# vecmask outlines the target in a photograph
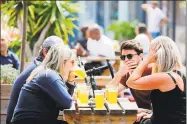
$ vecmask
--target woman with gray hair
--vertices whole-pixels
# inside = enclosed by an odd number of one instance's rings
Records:
[[[179,51],[176,44],[173,40],[168,37],[164,36],[160,36],[151,41],[150,48],[148,56],[144,59],[142,63],[138,65],[138,66],[133,72],[129,78],[127,82],[128,86],[134,89],[145,90],[152,90],[151,95],[151,100],[153,108],[153,114],[142,113],[138,114],[136,122],[140,123],[141,124],[186,124],[186,75]],[[153,69],[157,71],[151,75],[145,76],[143,77],[141,76],[146,67],[151,63],[155,63],[155,69]],[[150,118],[151,119],[146,119],[146,118]]]
[[[35,69],[33,70],[31,74],[28,78],[26,83],[22,88],[19,97],[12,119],[13,124],[62,124],[66,122],[57,120],[59,114],[59,110],[69,109],[70,108],[72,103],[72,99],[71,95],[73,94],[75,86],[74,81],[75,76],[71,72],[73,69],[75,65],[70,48],[67,46],[63,44],[56,44],[51,47],[48,52],[42,63]]]

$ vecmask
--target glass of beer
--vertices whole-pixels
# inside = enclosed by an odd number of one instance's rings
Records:
[[[81,100],[80,92],[81,90],[85,88],[83,87],[86,87],[86,84],[84,83],[80,83],[82,84],[78,84],[77,87],[77,97],[80,102],[80,98]]]
[[[95,96],[95,100],[96,108],[103,108],[104,106],[104,90],[94,90]]]
[[[118,90],[118,86],[117,85],[113,85],[113,86],[108,88],[108,102],[111,104],[117,104]]]
[[[83,79],[87,77],[85,70],[85,69],[78,66],[77,66],[73,69],[73,73],[81,79]]]
[[[81,87],[80,86],[79,93],[79,99],[81,104],[87,104],[88,102],[89,96],[90,86],[85,85]]]

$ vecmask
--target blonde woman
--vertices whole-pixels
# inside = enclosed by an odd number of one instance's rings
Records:
[[[22,88],[19,97],[12,119],[13,124],[60,124],[67,123],[62,121],[57,121],[57,118],[59,114],[59,110],[69,109],[70,108],[72,103],[72,99],[71,95],[72,95],[75,87],[74,83],[74,79],[75,77],[71,72],[75,66],[71,51],[68,46],[67,46],[63,44],[58,44],[51,47],[43,61],[37,68],[33,70],[30,76],[28,77],[27,82]]]
[[[139,114],[137,117],[137,122],[139,122],[140,121],[140,124],[186,124],[186,92],[185,88],[186,84],[186,78],[179,51],[176,44],[173,40],[168,37],[164,36],[160,36],[151,41],[150,50],[148,55],[141,64],[138,65],[138,66],[133,72],[129,78],[127,82],[128,86],[134,89],[145,90],[152,90],[151,94],[151,98],[153,109],[153,114],[151,115],[144,113]],[[157,72],[147,76],[141,77],[142,73],[145,69],[150,63],[155,63]],[[144,119],[141,122],[141,118],[151,118],[149,119]]]

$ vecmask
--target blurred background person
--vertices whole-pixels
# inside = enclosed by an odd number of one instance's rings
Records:
[[[87,43],[88,55],[88,56],[99,57],[106,57],[111,58],[115,57],[115,52],[113,48],[112,40],[103,34],[102,33],[100,29],[99,25],[95,24],[93,24],[88,27],[87,35],[88,39]],[[93,68],[94,67],[96,68],[105,64],[105,61],[104,63],[100,62],[88,62],[86,63],[85,64],[85,70],[88,70]],[[102,72],[102,71],[99,73],[95,75],[99,75],[104,72]]]
[[[0,65],[2,65],[11,64],[13,68],[17,69],[18,71],[20,68],[20,62],[18,56],[12,52],[8,49],[10,42],[10,38],[7,32],[3,31],[1,31],[1,35],[0,50]]]
[[[158,1],[152,1],[152,3],[150,4],[142,4],[142,6],[141,6],[144,11],[146,11],[147,15],[148,27],[148,32],[150,32],[153,38],[154,38],[160,35],[160,31],[163,26],[163,25],[167,23],[167,18],[163,12],[159,7],[158,9]]]
[[[152,38],[148,32],[147,31],[146,25],[142,23],[143,24],[139,24],[136,28],[136,35],[135,40],[138,41],[143,48],[143,50],[144,58],[148,53],[149,49],[150,41]]]
[[[72,99],[71,95],[73,94],[75,86],[75,76],[72,72],[74,67],[75,67],[75,61],[72,57],[72,53],[69,47],[63,44],[56,44],[51,47],[43,61],[39,66],[32,71],[31,75],[27,78],[27,82],[26,83],[22,88],[19,96],[17,105],[16,105],[12,119],[13,124],[65,124],[65,122],[63,121],[57,120],[59,113],[60,110],[68,109],[71,107],[72,103]]]
[[[85,25],[83,25],[80,29],[81,33],[81,37],[75,42],[75,46],[72,48],[76,49],[77,52],[77,56],[87,56],[88,54],[87,46],[87,42],[88,38],[87,39],[86,33],[88,29],[89,24]]]

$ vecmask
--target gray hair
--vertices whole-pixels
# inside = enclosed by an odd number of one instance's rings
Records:
[[[152,40],[150,45],[150,49],[157,48],[158,48],[156,52],[157,60],[158,72],[166,72],[173,71],[177,66],[182,69],[183,65],[182,64],[181,54],[180,53],[175,42],[170,38],[165,36],[160,36]]]
[[[97,24],[94,23],[94,24],[89,25],[88,28],[89,31],[98,30],[100,33],[101,31],[101,27]]]
[[[70,59],[72,56],[72,52],[70,48],[66,45],[65,45],[62,43],[59,44],[56,44],[51,47],[43,61],[37,68],[33,70],[31,74],[28,78],[27,80],[28,82],[32,80],[38,73],[48,69],[53,70],[59,72],[61,71],[59,70],[64,68],[64,61]]]

